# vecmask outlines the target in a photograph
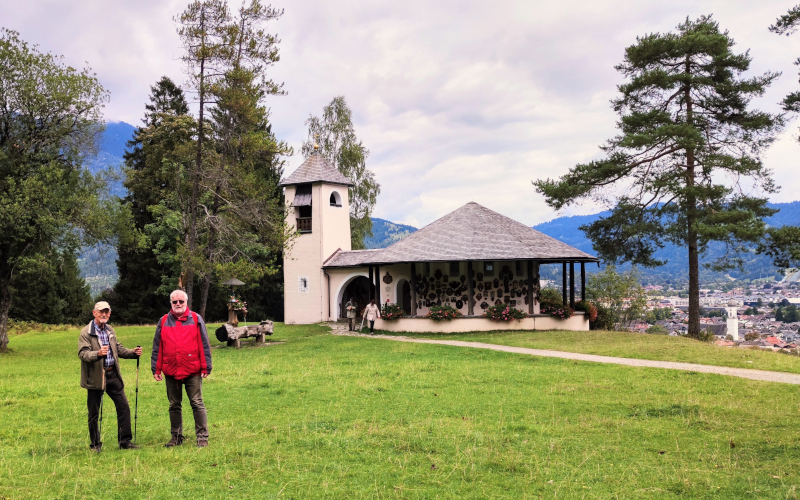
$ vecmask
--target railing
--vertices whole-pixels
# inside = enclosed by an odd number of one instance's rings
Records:
[[[296,218],[296,227],[299,233],[308,233],[312,232],[312,217],[304,217],[302,218]]]

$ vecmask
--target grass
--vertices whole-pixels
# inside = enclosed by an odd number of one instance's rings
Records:
[[[203,386],[211,430],[209,448],[163,448],[169,437],[166,394],[163,385],[153,380],[144,362],[140,376],[138,441],[142,450],[122,451],[113,448],[114,405],[105,405],[105,451],[98,455],[87,450],[85,391],[79,388],[79,362],[75,353],[78,331],[31,333],[12,337],[12,354],[0,356],[0,498],[627,498],[796,498],[800,475],[797,416],[800,387],[687,372],[605,365],[454,347],[393,342],[370,338],[330,336],[324,326],[277,326],[267,347],[215,348],[214,370]],[[125,346],[143,345],[148,354],[153,327],[120,327],[116,332]],[[136,362],[122,359],[123,372],[132,406]],[[185,420],[191,430],[191,413],[185,404]]]
[[[800,358],[783,353],[752,348],[723,347],[682,337],[624,332],[596,331],[579,332],[575,331],[511,331],[440,334],[399,333],[380,331],[384,335],[403,336],[444,340],[457,340],[488,343],[510,346],[629,358],[681,362],[792,373],[800,373]]]

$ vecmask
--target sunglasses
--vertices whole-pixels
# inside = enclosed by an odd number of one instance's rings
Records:
[[[185,302],[185,300],[174,300],[170,301],[175,305],[180,304],[184,304]]]

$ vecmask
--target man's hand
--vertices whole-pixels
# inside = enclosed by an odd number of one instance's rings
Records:
[[[107,356],[109,348],[108,344],[103,346],[102,345],[99,351],[98,350],[98,355],[99,357],[103,357]]]
[[[141,356],[143,351],[142,352],[142,348],[139,346],[137,346],[133,351],[137,356]]]
[[[201,377],[205,379],[206,378],[208,377],[208,373],[203,372],[202,374],[201,372]]]
[[[163,379],[162,375],[163,374],[157,373],[153,375],[155,380],[160,382]]]

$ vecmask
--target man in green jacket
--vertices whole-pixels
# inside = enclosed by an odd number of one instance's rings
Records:
[[[98,418],[104,393],[108,394],[116,407],[118,430],[118,441],[120,449],[135,449],[139,447],[131,443],[132,436],[129,404],[124,391],[124,386],[118,362],[120,358],[135,359],[142,354],[141,346],[131,350],[126,348],[118,341],[114,331],[107,323],[110,317],[110,305],[103,300],[95,304],[93,311],[94,320],[81,330],[78,345],[78,355],[81,360],[81,387],[87,389],[88,422],[91,451],[101,452],[102,445],[98,422]]]

